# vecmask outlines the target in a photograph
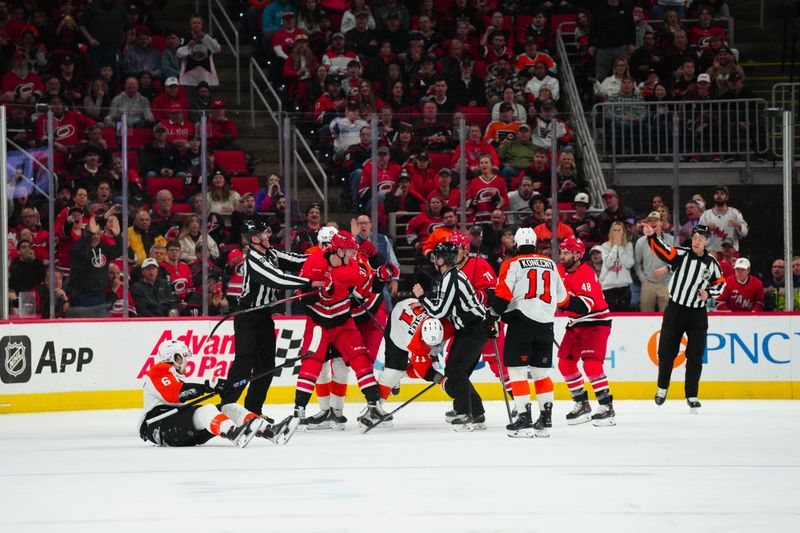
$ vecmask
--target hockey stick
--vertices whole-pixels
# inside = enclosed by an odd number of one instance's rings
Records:
[[[364,434],[368,432],[373,429],[400,410],[418,398],[437,384],[434,382],[429,385],[413,396],[408,400],[395,409],[388,413],[379,420],[373,425],[365,429]]]
[[[315,290],[299,294],[260,306],[239,310],[223,316],[214,327],[208,337],[209,340],[221,325],[230,318],[253,312],[260,310],[267,309],[314,294],[318,291]]]
[[[366,306],[366,300],[362,299],[354,294],[351,294],[351,299],[356,303],[358,307],[362,307],[365,312],[369,317],[378,327],[385,334],[385,327],[378,321],[376,317]]]
[[[499,371],[499,379],[502,387],[504,400],[507,412],[509,423],[513,425],[512,413],[505,384],[504,376],[507,375],[507,371],[499,355],[499,351],[496,339],[494,336],[492,340]]]
[[[315,352],[309,351],[300,356],[292,359],[287,359],[283,364],[279,365],[272,369],[263,372],[249,378],[245,378],[230,385],[234,390],[243,387],[252,382],[268,376],[287,367],[293,367],[297,362],[303,360]],[[202,402],[211,398],[220,393],[216,392],[212,392],[196,398],[170,410],[146,420],[146,424],[149,425],[169,417]]]

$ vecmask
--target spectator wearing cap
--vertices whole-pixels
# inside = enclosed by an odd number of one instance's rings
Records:
[[[743,81],[745,77],[743,69],[740,65],[736,64],[735,59],[730,49],[726,46],[722,46],[715,55],[713,64],[706,72],[710,77],[712,84],[716,84],[716,90],[717,94],[721,94],[729,90],[728,78],[735,73]]]
[[[271,50],[272,36],[276,32],[282,27],[284,13],[290,12],[297,16],[299,10],[288,0],[276,0],[269,3],[263,10],[261,20],[261,27],[262,45],[266,50]]]
[[[616,191],[612,189],[607,189],[602,196],[606,207],[602,213],[600,219],[599,227],[600,231],[600,237],[603,241],[607,239],[611,224],[615,221],[622,221],[628,224],[636,219],[635,213],[629,208],[621,204],[620,200]]]
[[[316,100],[314,107],[315,123],[319,126],[323,126],[331,122],[345,111],[348,101],[342,89],[341,82],[338,75],[328,73],[325,82],[326,92]]]
[[[408,32],[401,28],[401,22],[399,18],[396,14],[392,14],[386,21],[386,26],[380,30],[376,30],[376,35],[379,42],[379,49],[378,56],[381,61],[376,61],[376,65],[370,65],[372,74],[370,79],[382,79],[386,77],[389,65],[393,63],[399,65],[402,56],[409,47],[410,39]],[[388,42],[389,49],[388,53],[385,47]]]
[[[341,32],[337,32],[333,34],[330,46],[323,56],[322,60],[322,64],[328,69],[328,73],[337,75],[341,77],[347,75],[347,67],[351,60],[355,60],[360,62],[356,53],[345,48],[345,35]]]
[[[410,187],[411,193],[417,195],[422,202],[437,188],[437,174],[435,170],[432,166],[429,154],[425,151],[420,151],[409,159],[405,166],[405,170],[409,173],[410,179]]]
[[[155,118],[151,110],[149,100],[139,93],[139,81],[134,77],[128,77],[125,81],[124,91],[113,98],[111,102],[111,108],[108,115],[105,120],[106,126],[113,126],[116,122],[120,120],[122,115],[126,113],[128,127],[144,127],[149,123],[155,122]]]
[[[531,210],[531,214],[520,221],[519,226],[522,227],[527,227],[534,228],[545,222],[545,211],[547,202],[544,196],[540,193],[534,190],[529,201],[529,205]]]
[[[565,221],[573,230],[576,236],[585,242],[598,242],[599,238],[598,224],[594,216],[590,214],[588,210],[590,202],[589,195],[584,192],[580,192],[574,196],[573,205],[574,212],[568,215]]]
[[[284,61],[290,57],[295,46],[295,42],[299,35],[306,35],[305,31],[298,28],[296,14],[292,11],[284,11],[282,15],[282,26],[271,36],[271,48],[274,55],[279,60],[279,72],[282,70]]]
[[[740,257],[737,251],[729,240],[724,240],[722,244],[722,250],[717,255],[717,259],[724,277],[727,277],[733,274],[735,260]]]
[[[193,122],[199,122],[203,112],[210,113],[210,104],[214,99],[211,94],[211,90],[209,84],[203,80],[197,85],[196,94],[187,96],[190,100],[190,117]]]
[[[538,147],[542,148],[548,151],[552,150],[553,135],[557,140],[557,146],[558,150],[571,151],[571,146],[572,132],[567,122],[557,116],[557,112],[555,104],[552,100],[544,100],[541,104],[533,130],[532,142]]]
[[[178,316],[178,302],[171,286],[167,281],[158,277],[159,269],[159,262],[152,258],[147,258],[142,265],[141,279],[131,287],[131,294],[136,304],[138,317],[155,317]]]
[[[473,107],[485,105],[486,101],[486,94],[484,80],[474,74],[474,64],[473,60],[469,58],[461,59],[459,73],[449,83],[449,90],[452,97],[460,106]]]
[[[355,59],[348,62],[346,74],[342,80],[342,87],[345,93],[351,101],[355,101],[359,95],[360,85],[362,78],[362,72],[361,63]]]
[[[363,172],[363,167],[366,162],[372,155],[371,134],[371,130],[369,126],[363,126],[359,131],[359,142],[348,147],[344,152],[339,155],[334,157],[334,170],[345,185],[349,187],[347,190],[350,198],[358,198],[358,186],[361,181],[361,177]]]
[[[589,252],[589,263],[595,272],[595,273],[599,280],[603,267],[603,250],[601,245],[593,245]]]
[[[294,40],[294,46],[283,66],[283,77],[288,86],[289,96],[295,100],[301,109],[308,109],[310,105],[310,85],[320,66],[319,62],[309,47],[309,37],[304,33],[299,33]]]
[[[384,210],[386,214],[396,212],[410,212],[414,213],[420,211],[422,202],[418,195],[411,193],[410,188],[410,177],[407,171],[401,171],[398,175],[395,189],[393,193],[384,195]],[[439,207],[439,211],[443,206],[442,198],[436,197]]]
[[[609,310],[613,312],[630,312],[631,294],[630,284],[632,284],[631,269],[634,265],[634,247],[628,240],[625,224],[619,220],[611,224],[608,240],[601,245],[602,257],[602,267],[599,279],[604,296],[609,306]]]
[[[429,193],[428,198],[432,195],[438,195],[443,199],[445,206],[451,207],[455,209],[459,208],[460,204],[460,189],[453,186],[453,173],[449,168],[443,167],[438,172],[434,183],[435,187],[433,191]]]
[[[469,177],[476,176],[479,172],[479,158],[485,154],[491,157],[493,166],[500,167],[501,161],[495,148],[484,139],[481,127],[477,124],[473,124],[469,126],[467,140],[465,144],[466,168]],[[457,149],[453,151],[449,167],[454,169],[458,172],[460,168],[460,157],[461,151]]]
[[[182,38],[180,45],[176,52],[176,56],[181,60],[181,68],[179,77],[180,85],[197,87],[200,82],[205,82],[210,86],[218,86],[219,82],[212,55],[222,50],[218,41],[204,31],[204,22],[202,17],[195,14],[190,19],[190,34]]]
[[[145,178],[158,177],[172,177],[178,161],[178,152],[176,148],[167,142],[168,130],[163,124],[159,123],[154,126],[153,131],[153,140],[145,145],[139,152],[139,175]]]
[[[152,39],[150,34],[150,30],[145,27],[141,27],[137,30],[134,45],[127,47],[122,65],[122,76],[140,76],[143,72],[147,71],[155,78],[160,78],[161,74],[161,56],[159,52],[152,48]]]
[[[484,136],[485,140],[494,146],[499,146],[516,138],[518,129],[522,124],[522,122],[513,120],[513,114],[514,108],[509,102],[502,102],[498,111],[500,112],[499,120],[493,121],[488,124]]]
[[[539,149],[532,141],[532,129],[527,123],[523,123],[518,126],[516,137],[512,140],[501,144],[499,148],[499,157],[502,164],[502,170],[503,176],[508,183],[523,170],[532,165],[534,160],[535,155]]]
[[[377,148],[377,164],[371,159],[367,160],[364,164],[358,191],[358,199],[353,199],[368,210],[371,202],[371,185],[373,177],[373,166],[377,167],[377,196],[376,200],[379,204],[383,204],[385,197],[394,193],[397,185],[397,181],[398,177],[401,172],[401,166],[390,160],[390,152],[388,146],[381,146]]]
[[[525,48],[524,52],[518,55],[515,62],[515,67],[518,72],[529,70],[538,63],[544,63],[546,67],[546,72],[550,74],[555,75],[557,71],[557,66],[552,57],[548,54],[538,50],[537,40],[536,36],[528,36],[525,41]]]
[[[333,141],[333,146],[336,154],[341,154],[351,146],[359,143],[361,129],[370,125],[358,116],[358,105],[354,102],[350,102],[346,105],[345,112],[345,116],[336,118],[332,121],[329,128]]]
[[[722,294],[716,298],[717,304],[716,311],[749,312],[759,312],[763,310],[764,302],[764,288],[761,280],[751,274],[750,261],[746,258],[741,257],[735,260],[733,274],[725,278],[726,285]]]
[[[182,105],[178,102],[171,102],[169,110],[169,118],[160,122],[167,130],[167,143],[180,150],[188,148],[190,137],[195,135],[195,126],[190,122],[186,122],[184,118],[185,111]],[[210,141],[209,146],[213,146]]]
[[[722,241],[727,240],[731,242],[736,250],[740,249],[739,243],[740,239],[746,237],[749,233],[749,227],[742,214],[739,210],[728,205],[729,191],[725,185],[719,185],[713,191],[714,204],[711,209],[707,209],[700,217],[699,223],[708,227],[711,233],[707,247],[709,251],[718,252],[722,249]]]
[[[153,114],[157,121],[162,122],[169,119],[169,116],[174,104],[178,103],[184,111],[184,121],[189,119],[187,111],[189,107],[186,98],[185,92],[179,85],[177,77],[170,77],[165,80],[163,85],[164,89],[162,93],[153,98],[150,105]]]
[[[11,67],[9,71],[4,74],[0,83],[0,91],[2,94],[0,98],[3,102],[15,102],[23,104],[33,104],[36,100],[37,96],[45,92],[45,88],[39,76],[30,70],[28,64],[25,54],[21,51],[16,51],[12,56]]]
[[[234,121],[230,120],[226,115],[225,106],[225,102],[220,99],[216,99],[211,102],[211,115],[207,123],[207,139],[209,147],[213,150],[228,150],[239,149],[235,142],[239,137],[238,129]]]
[[[101,153],[96,147],[89,145],[83,152],[83,162],[76,167],[68,178],[73,191],[78,187],[82,187],[88,190],[93,190],[101,179],[110,180],[111,178],[109,171],[101,167]]]
[[[62,95],[71,102],[76,103],[81,102],[84,97],[84,93],[86,86],[86,82],[79,73],[75,63],[75,57],[68,55],[62,58],[59,64],[58,78],[61,86]]]
[[[634,253],[635,269],[637,276],[641,283],[640,308],[641,312],[663,312],[669,301],[668,285],[671,277],[669,265],[661,260],[650,248],[647,236],[641,236],[636,242]],[[674,236],[663,232],[662,217],[657,211],[653,211],[645,218],[645,223],[651,227],[660,240],[669,246],[675,246]]]
[[[81,11],[79,18],[79,27],[89,45],[88,55],[96,76],[103,65],[111,65],[116,75],[119,71],[119,61],[122,56],[122,51],[126,44],[129,25],[126,10],[122,2],[102,1],[88,3]]]
[[[162,78],[166,79],[173,78],[177,79],[180,74],[180,62],[177,56],[177,50],[180,44],[180,39],[176,32],[170,29],[166,31],[164,35],[165,39],[165,48],[161,54],[161,72]]]
[[[419,69],[412,73],[409,79],[409,96],[412,102],[423,101],[428,95],[439,77],[436,66],[436,57],[430,54],[422,56]]]
[[[428,151],[445,151],[452,147],[453,143],[452,132],[448,126],[443,122],[445,119],[439,117],[438,109],[435,103],[429,101],[422,104],[422,114],[415,124],[414,129],[414,133],[421,147]]]
[[[758,110],[755,102],[741,103],[731,103],[722,107],[728,112],[722,117],[727,125],[723,127],[723,131],[727,134],[728,140],[726,151],[737,153],[744,150],[751,150],[755,152],[760,146],[766,146],[766,131],[761,122],[757,120]],[[756,95],[749,89],[744,86],[744,80],[740,73],[735,71],[730,73],[725,81],[726,88],[719,97],[720,100],[756,99]],[[749,131],[750,146],[744,146]]]
[[[400,29],[406,33],[410,26],[410,17],[408,9],[405,5],[398,0],[386,0],[380,5],[375,8],[374,16],[377,30],[384,30],[388,25],[388,21],[394,19],[398,20]]]

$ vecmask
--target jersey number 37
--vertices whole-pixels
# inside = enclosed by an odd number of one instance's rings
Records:
[[[531,299],[538,298],[548,305],[552,300],[551,289],[551,278],[552,272],[544,270],[532,269],[528,271],[529,288],[525,296],[526,299]]]

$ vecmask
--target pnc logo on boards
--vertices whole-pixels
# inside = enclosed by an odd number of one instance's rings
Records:
[[[659,362],[658,353],[658,342],[661,330],[659,329],[652,334],[648,340],[647,345],[647,349],[648,357],[655,366],[658,366]],[[679,352],[673,364],[673,368],[676,368],[682,365],[686,361],[685,350],[688,342],[686,336],[681,337]]]
[[[0,339],[0,355],[3,359],[3,363],[0,367],[0,381],[7,384],[16,383],[25,383],[29,381],[32,373],[31,356],[31,342],[29,337],[25,336],[7,336]]]

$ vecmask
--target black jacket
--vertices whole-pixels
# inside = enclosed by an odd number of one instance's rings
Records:
[[[91,246],[91,235],[85,234],[73,246],[71,253],[71,274],[69,280],[69,291],[70,295],[79,294],[91,294],[104,293],[108,284],[108,263],[122,254],[122,240],[120,236],[113,240],[113,244],[111,244],[110,238],[104,235],[96,247]]]
[[[624,45],[635,45],[635,27],[630,6],[624,1],[620,1],[619,6],[613,7],[608,5],[607,0],[597,0],[598,5],[592,14],[592,27],[603,31],[592,31],[590,35],[590,45],[599,48],[611,48]]]
[[[172,288],[168,282],[162,279],[157,278],[153,286],[141,281],[131,286],[131,291],[137,310],[138,316],[143,317],[168,316],[170,311],[177,308],[177,301]]]

